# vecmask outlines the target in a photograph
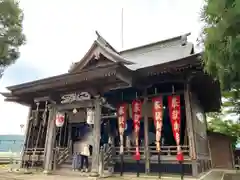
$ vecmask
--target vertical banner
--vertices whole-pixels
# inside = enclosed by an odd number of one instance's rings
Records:
[[[159,153],[161,149],[160,145],[161,135],[162,128],[163,112],[163,108],[162,97],[156,97],[152,99],[153,105],[153,115],[154,123],[156,130],[156,149]]]
[[[141,115],[142,117],[141,112],[142,104],[140,100],[134,100],[132,103],[132,116],[134,127],[135,138],[137,139],[135,139],[136,145],[136,149],[135,160],[140,160],[139,143],[139,137],[140,123]]]
[[[177,160],[180,162],[184,161],[183,160],[183,156],[180,144],[180,134],[181,116],[181,111],[180,100],[180,96],[178,95],[174,95],[172,96],[168,96],[168,102],[170,117],[172,128],[173,134],[176,142],[177,148]]]
[[[124,103],[120,105],[119,105],[117,110],[118,120],[119,133],[120,139],[120,152],[121,166],[121,170],[120,174],[122,177],[123,173],[124,166],[123,168],[123,166],[124,162],[123,164],[124,148],[123,144],[124,140],[124,137],[123,137],[126,124],[127,114],[127,105],[128,104]]]
[[[160,163],[161,165],[160,156],[161,148],[160,144],[161,138],[163,116],[163,101],[161,96],[160,96],[152,99],[153,105],[153,110],[152,108],[153,113],[153,117],[156,131],[156,149],[158,153],[158,160],[159,170],[158,175],[160,179],[161,177],[161,168]]]
[[[126,124],[127,112],[127,105],[128,104],[124,103],[120,105],[119,105],[117,110],[118,120],[119,133],[120,137],[120,154],[123,154],[124,150],[123,145],[123,137]]]

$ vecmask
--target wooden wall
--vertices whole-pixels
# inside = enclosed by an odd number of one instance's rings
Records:
[[[209,152],[207,134],[207,124],[206,119],[205,112],[204,112],[199,100],[198,99],[196,94],[192,93],[191,97],[192,101],[192,111],[193,129],[196,142],[196,149],[197,159],[204,159],[209,158]]]
[[[230,138],[230,137],[227,136],[219,133],[209,132],[208,135],[209,142],[211,155],[211,159],[212,167],[215,168],[223,168],[232,169],[233,167],[233,157],[232,142]]]
[[[193,124],[193,131],[195,143],[196,151],[196,156],[195,165],[192,167],[196,169],[194,171],[195,173],[193,174],[199,174],[207,171],[211,168],[210,157],[208,140],[207,131],[207,125],[206,116],[202,106],[196,94],[192,92],[191,95],[192,118]]]

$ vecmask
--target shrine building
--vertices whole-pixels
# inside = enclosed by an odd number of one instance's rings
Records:
[[[206,113],[219,111],[221,104],[221,96],[219,82],[214,81],[212,77],[204,73],[201,60],[201,53],[195,53],[193,44],[187,41],[188,34],[130,49],[118,52],[101,36],[97,32],[97,38],[81,60],[73,64],[67,73],[47,78],[8,87],[9,93],[0,93],[5,97],[5,101],[15,102],[29,106],[30,110],[27,122],[26,134],[22,156],[21,166],[25,168],[42,168],[47,172],[58,172],[71,170],[71,160],[74,152],[78,150],[78,145],[83,139],[92,146],[92,153],[89,159],[90,165],[89,176],[98,176],[104,174],[119,174],[132,173],[161,174],[182,174],[196,177],[212,168],[207,132]]]

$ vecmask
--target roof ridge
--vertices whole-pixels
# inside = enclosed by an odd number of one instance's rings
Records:
[[[166,42],[173,41],[178,39],[181,40],[181,39],[186,40],[185,38],[190,35],[191,35],[190,31],[189,33],[187,33],[177,36],[171,38],[165,39],[158,41],[150,43],[149,43],[142,45],[138,46],[123,50],[119,51],[120,56],[122,53],[123,53],[132,51],[143,48],[151,46],[158,44],[164,43]]]
[[[104,39],[98,32],[99,31],[95,31],[95,32],[97,35],[97,40],[95,40],[107,47],[114,51],[115,53],[119,54],[119,53],[116,49],[111,46],[109,42]]]

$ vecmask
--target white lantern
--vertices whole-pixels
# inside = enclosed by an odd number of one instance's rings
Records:
[[[93,109],[89,108],[87,110],[87,120],[86,118],[87,124],[94,124],[95,111]]]
[[[65,117],[63,113],[58,112],[56,115],[56,127],[62,127],[64,124]]]

